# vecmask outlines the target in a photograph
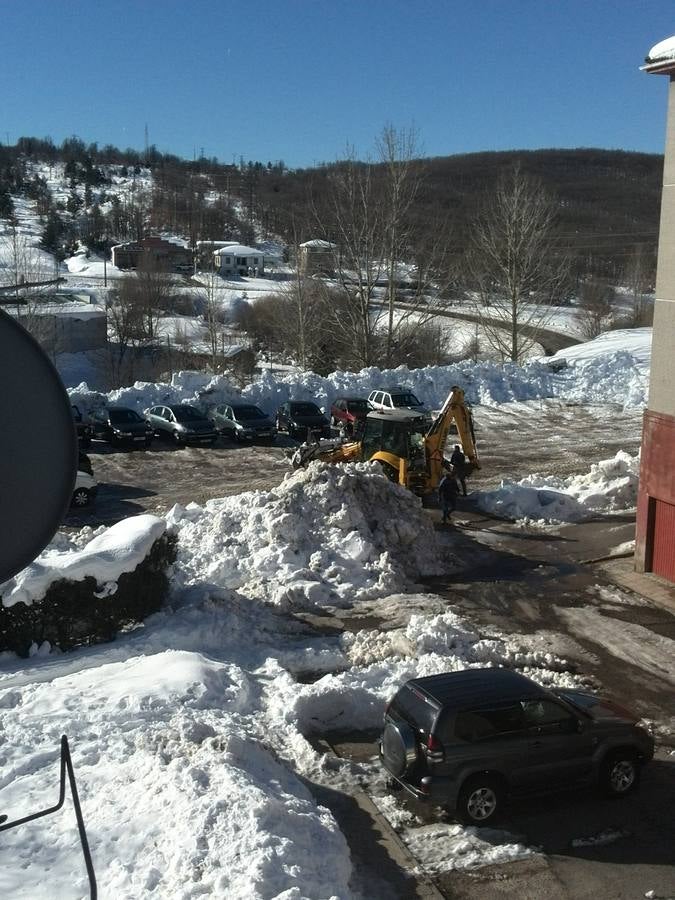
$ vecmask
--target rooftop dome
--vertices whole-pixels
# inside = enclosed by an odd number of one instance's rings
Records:
[[[651,48],[645,60],[646,65],[641,68],[647,72],[670,71],[671,67],[675,67],[675,35],[659,42]]]

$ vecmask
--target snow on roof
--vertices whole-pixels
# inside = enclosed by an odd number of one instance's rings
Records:
[[[231,240],[225,240],[221,241],[215,240],[201,240],[196,242],[196,247],[207,247],[222,248],[231,246],[235,246],[238,242]]]
[[[9,305],[1,307],[5,311],[16,318],[51,315],[59,317],[64,316],[71,316],[79,319],[102,317],[107,315],[105,307],[89,303],[74,302],[56,303],[40,303],[34,302],[18,307]]]
[[[337,245],[328,241],[323,240],[319,239],[313,239],[298,245],[302,248],[317,249],[322,249],[327,250],[335,248]]]
[[[651,48],[645,60],[646,64],[642,69],[648,71],[657,71],[665,67],[670,67],[669,64],[675,65],[675,35],[659,42]]]
[[[241,256],[264,256],[263,251],[258,249],[236,244],[232,244],[214,251],[214,255],[219,255],[222,253]]]

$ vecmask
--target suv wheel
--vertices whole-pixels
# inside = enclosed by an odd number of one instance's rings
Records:
[[[89,505],[90,501],[90,492],[85,488],[81,487],[76,489],[73,494],[71,506],[80,508]]]
[[[635,788],[638,784],[640,771],[636,756],[629,750],[612,752],[603,763],[600,774],[600,785],[604,793],[613,796],[623,796]]]
[[[503,792],[497,781],[486,776],[470,779],[462,788],[459,795],[456,812],[459,819],[466,824],[473,825],[485,825],[493,823],[501,811],[503,800]]]

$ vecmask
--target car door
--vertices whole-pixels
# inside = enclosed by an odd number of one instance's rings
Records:
[[[236,432],[236,424],[234,420],[235,419],[233,410],[229,405],[223,408],[223,415],[221,421],[221,425],[224,432],[231,436]]]
[[[161,427],[159,419],[159,412],[161,411],[161,407],[151,407],[146,413],[146,419],[155,432],[159,431]]]
[[[450,769],[457,764],[469,774],[489,769],[501,773],[514,789],[521,789],[527,780],[527,755],[528,737],[523,718],[521,705],[516,700],[461,711],[456,715],[455,734],[459,742],[447,756]]]
[[[553,788],[572,783],[591,774],[593,754],[597,742],[584,721],[555,699],[536,698],[522,701],[524,719],[528,735],[528,785],[534,788]]]
[[[278,425],[279,429],[286,429],[288,426],[288,422],[289,404],[285,402],[279,409],[277,415]]]
[[[110,430],[109,427],[107,411],[97,411],[92,418],[92,428],[94,437],[101,439],[108,439]]]
[[[171,433],[170,418],[171,414],[167,407],[156,407],[156,415],[153,423],[156,428],[164,434]]]

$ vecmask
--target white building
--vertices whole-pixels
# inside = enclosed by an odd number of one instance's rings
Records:
[[[264,255],[261,250],[237,244],[232,244],[215,250],[213,254],[215,267],[222,275],[258,276],[264,273]]]

